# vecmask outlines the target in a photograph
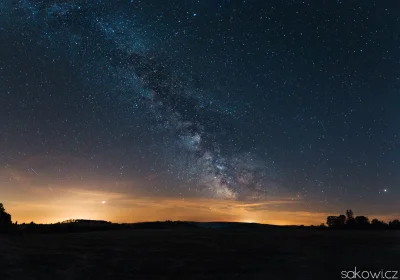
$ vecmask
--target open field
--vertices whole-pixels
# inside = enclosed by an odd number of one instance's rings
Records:
[[[252,229],[188,229],[134,230],[130,229],[110,231],[54,235],[46,234],[15,236],[0,236],[0,279],[38,279],[42,280],[69,279],[244,279],[341,279],[341,271],[354,269],[379,271],[383,270],[400,270],[400,231],[341,231],[277,228],[268,230]]]

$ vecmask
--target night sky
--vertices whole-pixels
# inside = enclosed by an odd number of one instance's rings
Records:
[[[55,222],[73,218],[93,218],[124,222],[152,220],[204,220],[248,221],[279,224],[317,224],[325,222],[326,215],[342,213],[349,207],[357,214],[388,220],[399,216],[400,182],[400,4],[395,1],[310,1],[220,0],[118,1],[104,0],[84,1],[2,0],[0,4],[0,200],[18,222]]]

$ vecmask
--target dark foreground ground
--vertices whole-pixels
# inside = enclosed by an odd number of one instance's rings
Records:
[[[242,230],[236,229],[217,229],[123,230],[71,234],[47,235],[0,236],[0,279],[37,279],[41,280],[86,279],[189,279],[343,279],[340,271],[359,270],[377,271],[384,270],[400,270],[400,231],[342,231],[295,229],[253,229]]]

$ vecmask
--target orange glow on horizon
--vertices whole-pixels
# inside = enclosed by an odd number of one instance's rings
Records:
[[[302,202],[282,199],[243,204],[233,200],[222,200],[194,198],[190,199],[144,197],[137,198],[119,193],[93,191],[78,189],[56,190],[48,192],[52,196],[45,198],[45,189],[35,189],[34,192],[44,197],[38,201],[16,200],[7,199],[3,201],[7,210],[12,216],[13,220],[22,223],[28,223],[32,221],[36,223],[55,223],[70,219],[87,219],[106,220],[119,223],[126,223],[152,221],[175,220],[204,222],[209,221],[242,222],[271,224],[278,225],[318,225],[325,222],[328,215],[332,213],[315,213],[293,209]],[[377,216],[383,220],[388,220],[388,216]]]
[[[178,220],[187,221],[205,221],[248,222],[281,225],[318,225],[326,222],[326,217],[330,215],[337,215],[344,212],[348,206],[344,205],[320,205],[323,211],[310,210],[309,204],[297,197],[269,197],[265,200],[241,202],[236,200],[208,199],[203,196],[182,198],[166,197],[158,197],[153,194],[138,190],[147,188],[135,188],[141,183],[132,181],[92,180],[75,180],[55,181],[42,172],[38,174],[25,171],[32,162],[28,162],[19,169],[0,168],[0,177],[7,179],[0,183],[0,200],[11,215],[14,222],[27,223],[33,221],[37,223],[54,223],[72,219],[87,219],[106,220],[119,223],[126,223],[150,221]],[[368,216],[371,220],[377,218],[386,222],[399,217],[399,210],[386,208],[384,212],[380,205],[373,206],[369,205],[366,209],[354,209],[357,214]]]

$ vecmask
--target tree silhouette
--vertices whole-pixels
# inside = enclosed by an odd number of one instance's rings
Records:
[[[339,215],[338,218],[340,226],[343,227],[345,225],[346,221],[346,216],[344,215]]]
[[[379,219],[376,219],[376,218],[371,221],[371,227],[375,229],[383,229],[388,228],[388,224],[387,224],[382,221],[377,220]]]
[[[400,229],[400,221],[397,219],[394,220],[390,222],[389,223],[389,227],[393,229]]]
[[[5,209],[2,203],[0,203],[0,232],[4,232],[7,231],[12,224],[11,215],[5,211]]]
[[[327,219],[327,223],[328,227],[332,228],[336,228],[340,227],[340,223],[339,220],[337,216],[328,216]]]
[[[346,216],[347,220],[353,220],[354,218],[354,214],[352,210],[351,209],[347,209],[349,210],[346,210]]]
[[[354,214],[352,210],[351,209],[347,209],[349,210],[346,210],[346,226],[350,228],[354,228],[356,226],[356,222],[354,218]]]
[[[328,227],[333,228],[340,228],[344,227],[346,219],[347,218],[343,215],[338,215],[340,216],[328,216],[327,219],[327,223]]]
[[[363,228],[368,227],[370,224],[368,217],[362,216],[357,216],[355,219],[356,223],[358,227]]]

